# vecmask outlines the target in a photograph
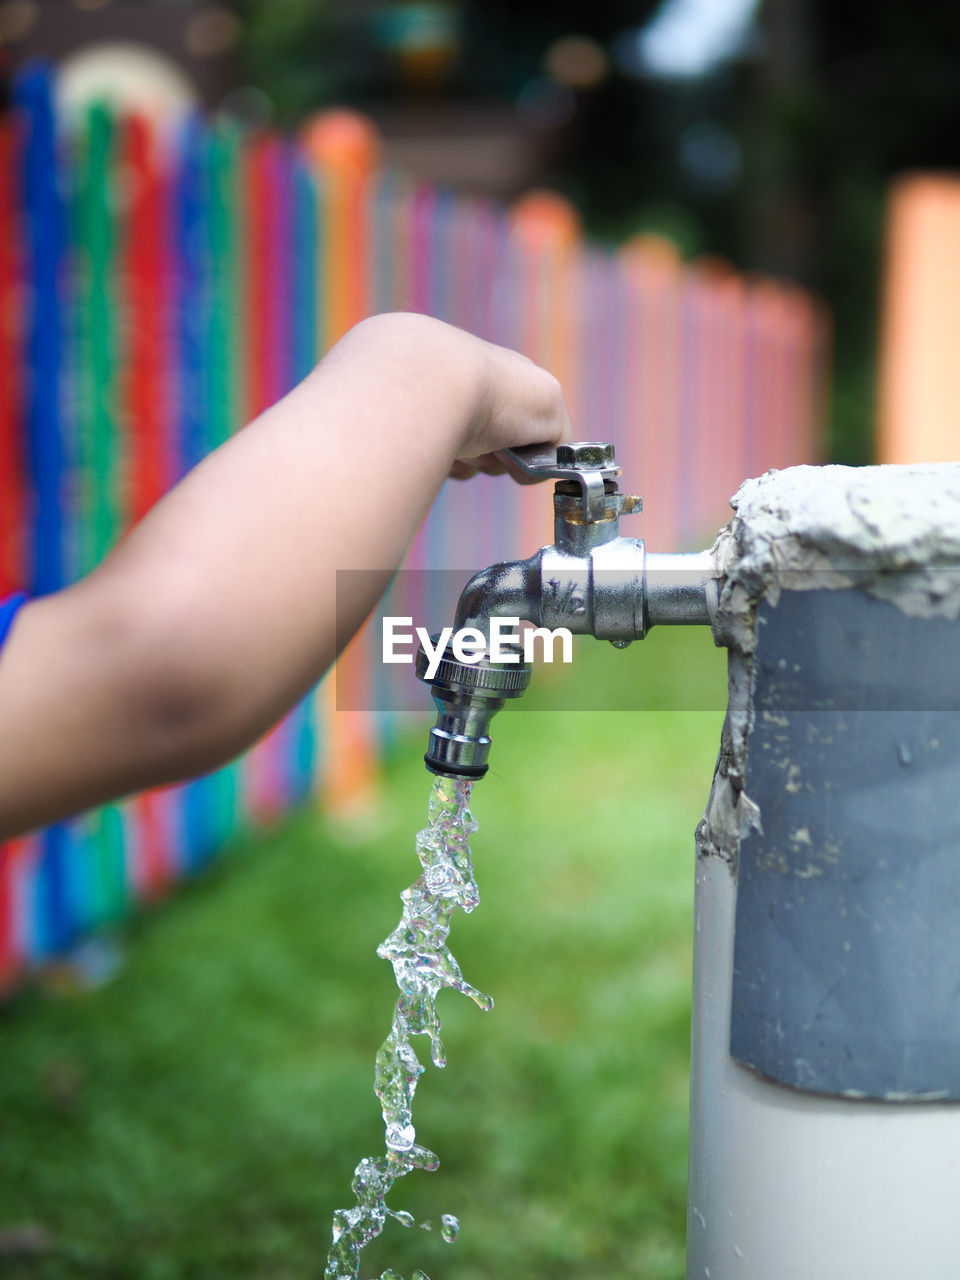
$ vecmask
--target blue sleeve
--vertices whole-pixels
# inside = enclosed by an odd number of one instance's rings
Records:
[[[22,593],[17,593],[0,601],[0,650],[3,645],[12,626],[18,611],[28,598]]]

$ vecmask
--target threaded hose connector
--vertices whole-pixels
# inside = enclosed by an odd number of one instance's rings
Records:
[[[494,661],[486,654],[469,663],[458,659],[449,647],[443,652],[432,675],[427,675],[432,662],[422,646],[416,657],[416,675],[429,685],[438,713],[436,722],[431,731],[425,763],[430,772],[478,780],[488,771],[487,759],[490,745],[489,726],[491,720],[507,699],[519,697],[528,686],[531,676],[531,667],[522,661],[518,649],[516,662]]]

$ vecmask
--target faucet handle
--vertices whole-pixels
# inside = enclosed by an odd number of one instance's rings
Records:
[[[574,480],[580,484],[587,521],[593,522],[604,519],[606,503],[604,481],[614,481],[621,473],[621,468],[616,464],[613,444],[605,442],[582,441],[557,445],[537,444],[504,450],[505,454],[526,473],[535,477]]]
[[[614,444],[605,442],[584,441],[557,445],[543,443],[504,449],[504,453],[527,473],[538,477],[564,479],[576,478],[585,471],[600,471],[605,479],[614,479],[622,473],[615,461]]]

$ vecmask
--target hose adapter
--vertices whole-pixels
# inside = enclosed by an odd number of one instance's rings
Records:
[[[431,661],[422,646],[416,657],[416,676],[429,684],[438,715],[429,737],[428,750],[423,759],[432,773],[475,780],[484,776],[488,769],[487,760],[490,745],[489,726],[491,719],[507,700],[519,697],[528,687],[531,676],[531,666],[523,661],[518,647],[515,662],[492,661],[486,652],[476,661],[468,663],[457,659],[448,643],[432,676],[426,675]]]

